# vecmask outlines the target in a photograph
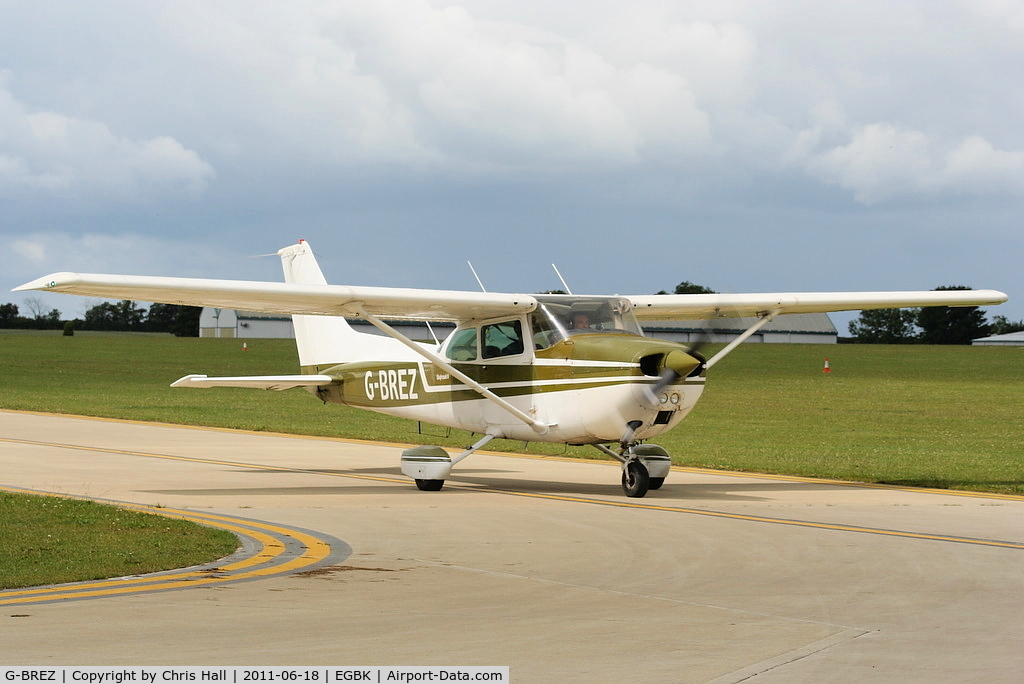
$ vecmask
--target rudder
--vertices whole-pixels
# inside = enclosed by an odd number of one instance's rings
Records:
[[[312,366],[323,367],[347,362],[372,360],[371,348],[381,341],[379,337],[356,331],[341,317],[294,314],[292,318],[300,365],[304,368]],[[307,241],[301,239],[298,244],[283,248],[277,252],[281,258],[285,281],[289,283],[316,285],[328,284]]]

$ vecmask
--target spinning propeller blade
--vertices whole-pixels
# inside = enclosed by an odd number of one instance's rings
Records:
[[[684,351],[673,351],[663,355],[659,363],[661,368],[658,381],[645,389],[645,395],[651,406],[656,407],[660,404],[659,395],[667,386],[678,383],[682,378],[700,371],[706,361],[705,357],[700,353],[699,349],[706,344],[706,340],[699,340]]]

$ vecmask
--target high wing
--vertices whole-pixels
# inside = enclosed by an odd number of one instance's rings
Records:
[[[455,322],[532,312],[538,304],[532,295],[461,291],[228,280],[71,273],[63,272],[48,275],[19,287],[14,291],[40,290],[79,295],[185,305],[229,308],[276,314],[301,314],[360,317],[367,314],[384,318]],[[757,317],[769,315],[930,306],[977,306],[998,304],[1008,300],[1004,293],[992,290],[944,290],[938,291],[646,295],[628,296],[637,317],[644,320],[705,319],[720,317]]]
[[[438,321],[461,321],[530,312],[537,306],[536,299],[529,295],[478,292],[269,282],[73,273],[62,272],[48,275],[14,289],[14,291],[38,290],[88,296],[183,305],[216,307],[277,314],[306,314],[356,317],[362,309],[374,315],[387,318]]]
[[[841,311],[950,305],[950,307],[993,305],[1007,301],[1007,294],[992,290],[941,290],[933,291],[788,293],[647,295],[629,297],[637,317],[643,320],[664,320],[709,319],[720,317],[755,317],[768,315],[806,313],[823,313]]]

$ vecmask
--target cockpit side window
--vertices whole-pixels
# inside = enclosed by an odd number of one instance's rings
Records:
[[[550,347],[565,338],[568,334],[565,330],[563,325],[544,303],[541,303],[537,311],[530,314],[530,321],[533,341],[535,349],[545,349]]]
[[[523,353],[524,347],[522,333],[522,326],[519,319],[481,326],[482,350],[481,358],[485,359],[516,355]]]
[[[447,345],[445,353],[448,359],[455,361],[474,361],[477,357],[477,332],[476,328],[466,328],[453,333],[450,340]]]

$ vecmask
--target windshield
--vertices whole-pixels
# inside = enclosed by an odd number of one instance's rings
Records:
[[[587,333],[617,333],[643,335],[628,300],[617,297],[580,297],[568,295],[537,295],[538,307],[530,316],[534,344],[537,349],[547,348],[570,336]]]

